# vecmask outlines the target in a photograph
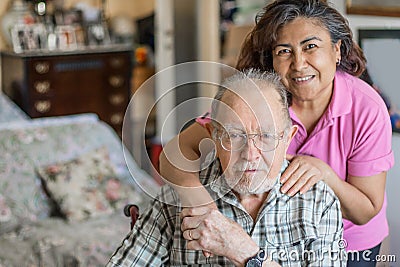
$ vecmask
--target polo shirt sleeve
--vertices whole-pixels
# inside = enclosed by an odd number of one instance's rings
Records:
[[[355,176],[369,176],[376,175],[382,172],[387,171],[394,165],[394,158],[391,146],[392,140],[392,131],[390,121],[387,112],[380,110],[373,115],[371,115],[359,118],[357,124],[353,130],[353,134],[355,135],[354,140],[353,149],[348,161],[348,174]]]
[[[203,126],[204,127],[207,123],[211,122],[210,112],[207,112],[201,116],[197,118],[196,117],[196,122]]]

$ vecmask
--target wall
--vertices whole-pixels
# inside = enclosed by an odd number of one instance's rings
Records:
[[[126,15],[132,17],[133,19],[143,17],[148,15],[154,10],[155,4],[155,0],[106,0],[106,16],[111,17],[117,15]],[[84,2],[90,5],[95,6],[100,6],[101,0],[64,0],[65,7],[70,7],[74,5],[79,2]],[[4,14],[13,0],[0,0],[0,18]],[[4,40],[3,36],[1,36],[0,41],[0,49],[6,48],[6,44]]]
[[[400,166],[399,162],[400,158],[400,133],[394,133],[392,141],[392,148],[394,152],[395,160],[395,165],[388,173],[386,190],[387,192],[387,202],[388,200],[387,213],[390,230],[390,250],[392,254],[396,254],[397,259],[397,263],[391,263],[390,267],[391,266],[400,266],[400,228],[399,205],[400,199],[399,195],[400,183]]]
[[[356,41],[358,37],[357,32],[358,28],[400,28],[400,18],[386,17],[371,16],[353,15],[347,15],[345,5],[346,0],[330,0],[333,6],[339,10],[342,14],[346,16],[349,22],[351,28],[354,34]]]

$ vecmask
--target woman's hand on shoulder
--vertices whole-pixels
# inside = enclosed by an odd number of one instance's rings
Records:
[[[289,160],[290,164],[282,175],[280,180],[283,185],[281,189],[282,193],[286,193],[290,196],[292,196],[299,192],[303,194],[309,190],[316,183],[321,180],[327,181],[333,171],[325,162],[315,157],[302,155],[287,155],[287,160]]]

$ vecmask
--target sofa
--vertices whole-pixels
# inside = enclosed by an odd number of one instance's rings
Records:
[[[130,229],[130,219],[123,215],[124,204],[132,203],[144,208],[159,186],[146,172],[139,168],[112,128],[103,122],[94,114],[86,114],[49,118],[31,119],[27,116],[4,95],[0,93],[0,252],[0,266],[104,266]]]

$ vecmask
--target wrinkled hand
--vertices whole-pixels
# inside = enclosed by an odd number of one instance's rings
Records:
[[[331,174],[332,170],[327,163],[315,157],[299,155],[295,156],[291,155],[287,155],[287,158],[290,162],[289,166],[282,175],[280,180],[283,184],[281,189],[282,193],[286,193],[290,196],[294,195],[298,192],[303,193],[307,192],[312,186],[320,180],[325,180],[326,183],[328,178]]]
[[[182,221],[181,229],[183,233],[183,237],[188,240],[187,249],[202,250],[212,254],[226,257],[231,260],[235,265],[244,264],[245,260],[258,252],[259,248],[247,233],[243,229],[240,225],[226,217],[216,209],[211,206],[201,206],[203,207],[189,208],[184,208],[181,213]]]

